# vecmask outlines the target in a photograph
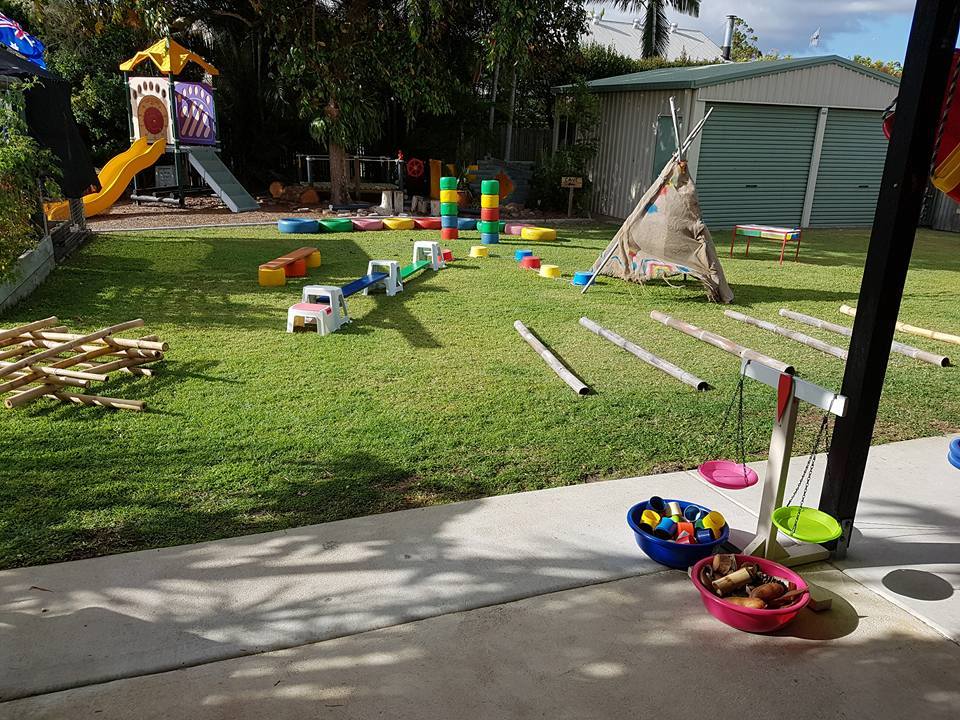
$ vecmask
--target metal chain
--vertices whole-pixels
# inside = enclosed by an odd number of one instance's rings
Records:
[[[743,401],[743,393],[745,377],[745,367],[740,375],[737,387],[731,397],[726,409],[712,449],[712,455],[717,455],[722,445],[724,438],[724,431],[727,425],[729,417],[735,403],[739,399],[740,408],[739,421],[742,431]]]
[[[812,478],[816,457],[828,426],[830,415],[828,410],[823,416],[820,427],[816,436],[811,454],[809,456],[797,485],[792,494],[785,504],[785,506],[792,506],[793,501],[800,489],[803,488],[798,510],[794,518],[792,532],[796,532],[806,496]],[[835,393],[833,400],[836,400],[837,395]],[[828,443],[828,450],[831,443]]]

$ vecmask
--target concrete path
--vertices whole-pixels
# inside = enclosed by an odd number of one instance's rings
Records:
[[[193,720],[296,720],[312,718],[419,720],[545,718],[578,720],[598,718],[717,719],[784,715],[796,720],[831,718],[918,718],[944,720],[960,717],[960,649],[909,615],[836,570],[822,565],[820,571],[805,570],[806,577],[834,595],[834,610],[821,616],[805,611],[786,631],[774,636],[756,636],[732,630],[706,614],[685,573],[667,571],[426,620],[306,646],[0,704],[0,720],[108,720],[189,718]]]
[[[754,530],[759,488],[725,494],[701,481],[693,471],[575,486],[349,520],[287,531],[0,573],[0,699],[19,698],[309,644],[409,622],[634,576],[663,575],[662,568],[640,554],[624,521],[627,507],[654,494],[697,500],[724,513],[742,538]],[[960,638],[960,475],[945,462],[947,438],[933,438],[877,447],[872,449],[855,543],[842,570],[951,638]],[[668,627],[678,619],[668,604],[658,611],[658,632],[674,637]]]
[[[696,499],[724,513],[734,527],[754,526],[750,514],[683,472],[575,486],[380,515],[213,542],[0,572],[0,700],[300,645],[449,613],[661,570],[637,549],[625,521],[627,507],[654,494]]]

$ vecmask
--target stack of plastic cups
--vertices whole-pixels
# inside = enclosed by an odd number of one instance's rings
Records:
[[[481,243],[486,244],[499,244],[500,227],[499,218],[499,182],[495,180],[483,180],[481,184],[481,219],[476,228],[481,232]]]
[[[458,208],[457,179],[453,177],[440,177],[440,184],[441,240],[454,240],[459,238],[458,225]]]

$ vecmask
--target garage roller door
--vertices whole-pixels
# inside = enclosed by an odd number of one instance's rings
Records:
[[[870,226],[873,221],[888,143],[882,131],[881,113],[876,111],[830,109],[828,112],[810,222],[810,226]]]
[[[740,223],[754,223],[789,226],[800,225],[819,110],[815,108],[718,103],[707,106],[715,108],[704,128],[697,170],[696,183],[705,222],[711,227],[728,227]]]

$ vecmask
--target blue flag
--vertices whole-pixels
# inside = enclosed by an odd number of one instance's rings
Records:
[[[19,23],[0,13],[0,44],[6,45],[24,57],[42,68],[47,69],[43,56],[45,48],[42,42],[25,31]]]

